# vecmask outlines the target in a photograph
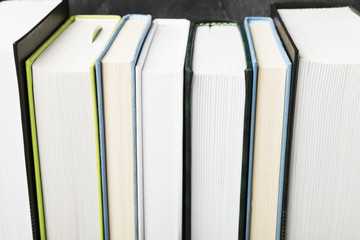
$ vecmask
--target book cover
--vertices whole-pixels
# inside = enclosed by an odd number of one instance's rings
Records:
[[[33,236],[33,239],[39,239],[40,237],[39,219],[38,210],[38,203],[36,195],[35,174],[34,169],[33,148],[31,138],[30,119],[26,76],[25,61],[69,16],[69,10],[68,1],[64,0],[57,5],[54,9],[35,26],[27,33],[13,44],[14,57],[16,66],[16,70],[20,100],[21,117],[23,133],[23,137],[26,169],[31,216]]]
[[[246,57],[246,64],[247,68],[244,70],[246,93],[245,100],[244,121],[243,140],[242,163],[240,202],[239,225],[239,239],[244,239],[245,235],[246,213],[247,177],[248,179],[248,167],[250,136],[250,123],[251,111],[253,72],[250,55],[249,48],[244,30],[239,22],[231,20],[207,20],[203,21],[193,22],[190,28],[184,70],[184,120],[183,151],[183,235],[182,239],[191,239],[191,95],[193,71],[192,70],[192,60],[194,45],[194,41],[196,33],[196,27],[201,24],[216,23],[235,23],[239,29],[242,39]]]
[[[127,20],[132,19],[146,19],[147,23],[146,27],[145,27],[140,40],[137,44],[136,50],[134,53],[134,60],[131,65],[132,71],[131,77],[132,79],[132,97],[133,119],[133,124],[134,128],[133,131],[134,139],[133,137],[134,155],[134,172],[135,214],[135,236],[137,240],[139,238],[138,233],[138,223],[137,218],[138,214],[137,201],[137,155],[136,146],[137,148],[136,127],[136,98],[135,69],[135,65],[137,61],[138,57],[146,36],[151,26],[151,15],[130,14],[123,17],[121,21],[115,30],[112,36],[104,50],[96,61],[95,65],[96,75],[97,98],[98,108],[99,127],[100,145],[101,178],[102,184],[103,209],[104,219],[104,228],[105,240],[110,239],[109,230],[108,203],[107,194],[107,186],[106,163],[105,135],[104,112],[103,98],[102,83],[102,74],[101,61],[110,48],[115,39],[120,31]]]
[[[136,104],[136,128],[137,152],[136,150],[137,158],[137,172],[143,172],[143,165],[142,138],[142,72],[146,59],[148,53],[154,36],[157,28],[157,23],[151,25],[151,27],[147,34],[146,38],[141,49],[141,52],[138,57],[135,68]],[[138,203],[137,208],[138,206],[138,233],[139,231],[138,239],[141,240],[145,239],[144,219],[144,215],[143,182],[143,174],[137,174],[137,183],[138,197],[137,199]]]
[[[46,239],[45,224],[43,200],[42,195],[41,180],[40,165],[38,147],[36,125],[35,112],[35,108],[33,92],[32,75],[32,65],[39,56],[71,23],[75,21],[75,18],[114,18],[120,20],[119,16],[78,15],[70,17],[61,27],[57,29],[55,33],[42,44],[26,61],[26,73],[28,93],[31,133],[33,149],[36,190],[38,204],[38,208],[40,231],[40,237],[42,240]],[[100,214],[100,232],[103,239],[104,234],[103,223],[102,198],[101,180],[100,165],[100,153],[99,138],[96,138],[97,165],[98,177],[99,194]],[[95,61],[89,68],[90,74],[90,78],[92,87],[93,103],[94,111],[95,131],[96,136],[99,134],[98,127],[97,104],[96,95],[95,72]]]
[[[255,21],[267,21],[270,25],[276,42],[287,67],[285,98],[283,122],[282,141],[280,165],[279,188],[278,197],[279,195],[277,222],[276,239],[280,239],[280,232],[284,194],[285,168],[285,158],[287,138],[289,106],[289,101],[291,85],[291,63],[289,59],[278,35],[273,22],[271,18],[263,17],[246,17],[244,21],[244,26],[249,46],[253,69],[253,84],[252,95],[251,118],[250,143],[249,156],[249,167],[247,199],[246,233],[245,239],[249,240],[250,236],[251,200],[252,184],[253,157],[254,151],[255,122],[256,112],[257,79],[258,63],[256,56],[250,30],[249,23]]]

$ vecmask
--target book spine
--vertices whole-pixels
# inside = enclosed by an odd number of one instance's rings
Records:
[[[195,23],[192,23],[190,29],[187,46],[185,62],[184,75],[184,101],[183,105],[184,109],[183,132],[183,229],[182,240],[191,240],[191,97],[192,81],[193,73],[191,64],[192,60],[193,48],[193,44],[195,36]]]
[[[244,72],[245,76],[245,86],[246,90],[245,99],[244,122],[243,139],[243,144],[242,167],[241,180],[240,203],[239,226],[239,230],[238,239],[240,240],[245,239],[246,225],[247,194],[248,180],[248,170],[249,160],[250,140],[251,118],[252,93],[253,73],[252,66],[249,47],[246,35],[244,30],[242,26],[238,23],[239,30],[241,34],[243,46],[245,51],[246,61],[247,67]]]
[[[105,142],[104,129],[105,131],[104,124],[103,101],[102,81],[102,77],[101,61],[97,60],[95,64],[96,82],[97,99],[98,107],[98,123],[100,147],[100,166],[101,176],[102,198],[103,221],[104,235],[104,239],[107,240],[109,239],[109,234],[108,211],[107,189],[106,162]]]
[[[252,181],[253,162],[254,140],[255,121],[256,105],[256,101],[257,79],[257,70],[258,70],[256,57],[251,34],[249,26],[249,22],[253,21],[254,17],[246,17],[244,21],[244,28],[247,38],[251,59],[253,73],[252,94],[251,112],[250,133],[249,153],[248,174],[247,200],[246,213],[246,223],[245,236],[245,240],[249,240],[250,236],[250,227],[251,215]]]

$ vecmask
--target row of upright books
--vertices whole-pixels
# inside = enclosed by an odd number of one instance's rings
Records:
[[[272,17],[246,17],[243,24],[231,20],[189,21],[185,19],[152,19],[150,15],[132,14],[123,17],[104,15],[83,15],[68,17],[68,1],[0,1],[0,209],[0,239],[95,239],[148,240],[291,239],[359,239],[360,189],[357,185],[360,179],[360,14],[354,7],[338,4],[300,4],[276,3],[271,6]]]

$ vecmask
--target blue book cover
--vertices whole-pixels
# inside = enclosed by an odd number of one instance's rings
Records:
[[[109,240],[110,236],[109,229],[109,217],[107,193],[107,181],[106,166],[105,135],[104,112],[103,98],[102,81],[102,75],[101,62],[104,57],[110,48],[115,39],[127,20],[132,19],[146,19],[146,25],[143,30],[142,34],[135,50],[131,67],[132,90],[133,126],[134,126],[133,130],[134,172],[134,189],[135,197],[134,195],[135,205],[135,236],[138,240],[138,223],[137,218],[138,214],[137,203],[137,170],[136,141],[137,143],[136,134],[136,112],[135,71],[135,66],[144,41],[151,26],[151,15],[130,14],[123,17],[115,30],[103,52],[99,56],[95,63],[96,75],[97,100],[98,104],[99,131],[100,145],[101,178],[103,203],[104,229],[105,240]]]
[[[279,37],[272,19],[265,17],[246,17],[244,21],[244,26],[250,50],[251,60],[253,67],[253,84],[252,95],[251,118],[250,139],[249,162],[248,188],[247,197],[246,226],[245,240],[249,240],[250,236],[251,201],[252,183],[253,162],[254,150],[255,125],[256,111],[256,107],[258,62],[256,56],[249,25],[250,22],[259,21],[268,22],[272,30],[274,37],[287,68],[286,74],[285,95],[282,136],[281,156],[280,163],[279,189],[278,198],[277,224],[276,227],[276,240],[280,239],[282,215],[284,188],[285,158],[287,135],[290,95],[291,75],[291,67],[292,65],[290,61]]]

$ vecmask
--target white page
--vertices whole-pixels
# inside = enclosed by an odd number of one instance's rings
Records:
[[[142,147],[143,149],[142,126],[142,69],[146,59],[147,54],[153,38],[157,25],[153,25],[153,27],[149,31],[147,35],[146,39],[144,43],[135,68],[136,90],[136,118],[137,140],[137,166],[138,198],[138,220],[139,240],[143,240],[145,238],[144,217],[144,194],[143,169],[143,154]]]
[[[190,24],[188,20],[156,19],[152,28],[157,25],[150,47],[147,54],[142,73],[142,122],[144,189],[144,215],[145,239],[149,240],[156,239],[181,239],[182,205],[182,170],[183,96],[183,72],[188,34]]]
[[[196,240],[202,239],[213,240],[221,239],[238,240],[239,234],[240,195],[243,143],[245,96],[245,78],[244,71],[246,67],[246,62],[243,44],[239,29],[235,26],[197,26],[195,35],[193,55],[193,72],[191,101],[191,239]]]
[[[358,224],[360,220],[360,191],[358,185],[360,178],[359,148],[360,136],[360,109],[359,105],[360,87],[360,47],[359,43],[360,35],[360,17],[349,8],[299,9],[279,10],[280,15],[295,44],[298,48],[300,57],[298,72],[291,157],[290,159],[287,219],[286,226],[286,239],[360,239],[360,231]]]
[[[98,157],[96,143],[98,137],[95,132],[94,103],[93,87],[90,77],[90,68],[104,47],[118,23],[117,19],[76,18],[50,45],[38,58],[33,65],[33,84],[36,124],[39,153],[46,233],[48,239],[101,239],[100,232],[100,225],[99,184]],[[96,26],[101,26],[102,30],[93,43],[92,35]]]

